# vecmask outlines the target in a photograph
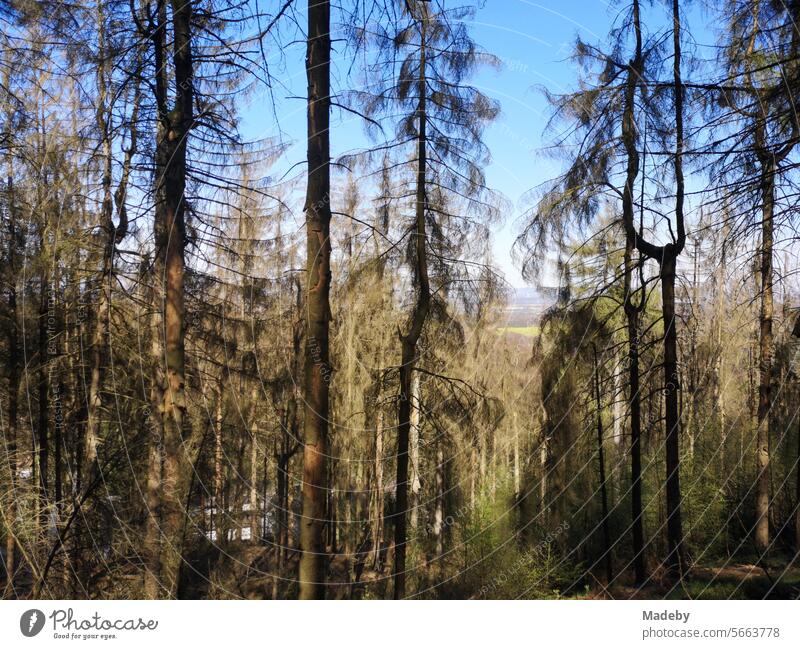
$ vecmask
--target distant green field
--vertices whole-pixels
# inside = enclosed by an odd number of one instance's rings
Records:
[[[539,327],[535,325],[523,327],[502,327],[497,329],[498,333],[503,334],[507,334],[509,333],[516,334],[528,337],[536,337],[539,333]]]

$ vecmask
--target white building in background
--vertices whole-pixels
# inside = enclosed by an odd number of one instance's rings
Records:
[[[220,510],[222,516],[226,518],[228,541],[249,541],[253,539],[253,531],[250,522],[251,503],[247,502],[235,510]],[[276,515],[275,506],[272,500],[264,501],[260,498],[258,503],[260,528],[256,533],[261,541],[273,538],[276,526],[275,521]],[[213,499],[202,511],[202,524],[199,529],[202,529],[206,538],[211,541],[217,541],[218,515],[217,508],[213,503]],[[192,513],[197,517],[200,513],[199,508]]]

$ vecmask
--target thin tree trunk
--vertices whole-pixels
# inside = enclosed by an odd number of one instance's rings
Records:
[[[697,341],[698,337],[699,321],[697,312],[700,308],[699,295],[698,268],[698,256],[700,244],[699,237],[694,240],[694,248],[692,260],[693,271],[692,276],[692,291],[691,295],[692,307],[689,359],[687,366],[687,372],[689,376],[689,393],[688,414],[686,418],[688,425],[688,456],[690,460],[692,472],[694,468],[693,460],[694,460],[696,440],[698,432],[698,391],[699,369],[698,348]]]
[[[594,352],[595,378],[595,401],[598,451],[599,473],[599,481],[601,502],[603,539],[604,543],[603,552],[605,562],[606,578],[606,583],[610,584],[613,579],[613,564],[610,529],[608,495],[607,491],[604,446],[604,436],[602,418],[602,407],[600,387],[600,368],[597,351],[595,347]]]
[[[105,39],[105,23],[102,3],[98,3],[98,52],[100,53],[97,72],[98,102],[96,117],[97,126],[102,138],[103,160],[101,183],[103,196],[100,217],[102,229],[104,235],[101,268],[98,284],[98,302],[91,348],[91,370],[87,409],[87,421],[84,445],[84,468],[88,472],[86,483],[91,483],[96,470],[97,448],[100,435],[99,411],[102,405],[100,393],[103,377],[103,364],[110,324],[111,278],[114,247],[116,242],[113,222],[112,171],[113,155],[110,128],[108,121]]]
[[[644,539],[642,497],[641,431],[641,407],[639,361],[638,313],[630,310],[627,314],[627,320],[629,347],[628,353],[629,367],[629,390],[631,441],[631,478],[632,536],[634,572],[634,580],[637,585],[645,583],[646,578],[644,548]]]
[[[757,470],[755,546],[760,553],[766,552],[769,546],[769,540],[770,442],[771,377],[772,369],[773,334],[772,330],[773,316],[773,222],[775,180],[774,170],[770,162],[765,161],[762,179],[762,224],[760,258],[761,299],[759,321],[759,375],[757,425],[757,443],[756,458]]]
[[[665,426],[667,521],[668,552],[667,564],[671,573],[679,577],[685,572],[686,560],[684,552],[681,507],[680,468],[680,427],[679,382],[677,358],[677,339],[675,309],[675,296],[676,264],[674,257],[669,253],[662,262],[661,269],[662,297],[662,312],[665,332],[664,339]]]
[[[49,433],[48,429],[49,417],[49,379],[48,373],[49,363],[48,334],[48,295],[50,290],[47,278],[47,271],[43,269],[40,281],[40,301],[38,331],[39,372],[38,381],[38,424],[37,428],[38,472],[40,495],[40,516],[46,516],[46,508],[48,497],[48,477]],[[42,233],[41,239],[42,253],[45,254],[46,234]],[[43,519],[45,527],[47,522]]]
[[[257,483],[258,463],[258,430],[257,407],[259,392],[258,383],[254,380],[251,397],[251,446],[250,467],[251,471],[250,480],[250,509],[251,543],[260,543],[259,524],[259,508]]]
[[[727,240],[728,226],[726,221],[724,228],[723,244],[720,261],[717,271],[716,287],[717,295],[716,295],[714,332],[716,349],[715,368],[714,395],[713,402],[717,410],[717,419],[721,438],[719,455],[720,475],[725,475],[727,439],[724,388],[725,384],[724,377],[724,353],[722,341],[723,319],[725,311],[725,292],[726,260],[725,241]]]
[[[384,432],[384,413],[379,407],[377,417],[375,436],[375,455],[374,462],[375,488],[373,521],[373,567],[380,572],[381,564],[381,547],[383,542],[384,504],[384,442],[383,438]],[[376,394],[380,396],[380,391],[376,389]]]
[[[418,521],[418,503],[419,493],[421,486],[419,468],[420,418],[420,379],[419,374],[414,374],[412,379],[411,398],[410,445],[410,479],[411,495],[410,510],[411,525],[412,529],[416,528]]]
[[[306,349],[304,365],[305,410],[303,479],[302,484],[302,513],[300,535],[299,595],[301,599],[324,599],[326,562],[323,536],[327,498],[327,448],[329,405],[329,384],[331,377],[329,358],[329,327],[330,315],[329,296],[331,279],[330,204],[330,51],[330,0],[309,0],[306,66],[308,86],[308,103],[307,126],[308,134],[306,215],[307,249]]]
[[[151,404],[149,417],[147,423],[150,433],[150,446],[148,453],[146,492],[145,500],[147,509],[147,516],[142,553],[144,565],[144,593],[146,599],[157,599],[161,593],[160,579],[161,571],[161,491],[163,450],[162,445],[162,424],[157,408],[160,401],[156,401],[160,394],[160,388],[153,385],[151,389]],[[152,362],[160,363],[161,357],[157,340],[152,343],[155,352],[151,357]],[[152,335],[157,336],[157,329],[153,329]]]
[[[795,506],[795,548],[796,552],[800,553],[800,424],[798,427],[798,444],[796,460],[796,483]]]
[[[105,65],[101,63],[98,72],[98,85],[99,91],[97,121],[103,140],[104,163],[102,180],[103,196],[101,219],[106,239],[103,243],[103,254],[98,285],[99,290],[97,313],[92,339],[92,363],[87,402],[87,422],[84,440],[83,466],[88,473],[86,484],[92,484],[97,467],[97,449],[100,433],[100,421],[99,412],[102,406],[101,388],[104,378],[104,364],[110,342],[111,305],[115,247],[126,237],[128,230],[128,221],[126,204],[128,184],[138,139],[136,133],[141,96],[139,85],[135,91],[131,114],[129,146],[125,150],[120,180],[112,196],[112,168],[113,156],[110,126],[107,120]],[[115,227],[112,218],[115,206],[119,221]],[[102,39],[99,50],[103,51]]]
[[[222,527],[219,522],[222,518],[222,508],[224,500],[223,493],[224,488],[223,473],[223,402],[224,396],[221,376],[218,382],[214,431],[214,482],[211,529],[213,531],[216,542],[221,542]]]
[[[674,170],[676,186],[675,215],[677,230],[677,243],[664,247],[661,265],[662,307],[664,330],[664,371],[665,393],[666,456],[668,557],[667,564],[672,573],[682,576],[686,569],[681,510],[680,467],[680,433],[681,423],[677,343],[677,325],[675,310],[676,261],[685,244],[683,155],[684,151],[683,109],[684,93],[681,72],[681,25],[679,0],[673,0],[672,7],[673,29],[673,63],[676,142],[674,161]]]
[[[549,464],[549,448],[550,440],[549,436],[544,435],[540,444],[539,455],[539,462],[541,474],[540,486],[539,491],[540,505],[543,511],[545,524],[549,522],[549,508],[547,503],[549,482],[548,484]]]
[[[17,515],[16,503],[18,495],[16,491],[17,465],[18,404],[20,378],[19,373],[19,346],[16,277],[16,251],[17,241],[16,216],[11,165],[9,163],[9,174],[7,182],[7,200],[9,244],[8,259],[10,282],[8,297],[9,326],[7,331],[8,341],[8,355],[7,359],[9,400],[8,407],[8,430],[7,453],[9,476],[9,487],[8,520],[6,524],[6,568],[8,585],[13,593],[16,567],[15,558],[15,527]]]
[[[420,21],[420,35],[421,39],[420,54],[419,100],[417,111],[418,127],[418,160],[416,194],[416,217],[412,234],[415,246],[414,270],[418,289],[417,299],[410,319],[408,332],[401,336],[401,356],[397,448],[396,502],[393,514],[395,555],[393,569],[395,599],[403,599],[406,594],[406,553],[407,531],[409,441],[411,422],[412,377],[417,357],[417,345],[430,308],[430,290],[427,266],[426,210],[427,206],[427,142],[426,23],[426,8],[422,7],[422,17]]]
[[[436,555],[441,570],[444,556],[444,509],[445,487],[445,466],[444,443],[443,437],[439,434],[437,442],[435,485],[436,486],[434,520],[434,534],[436,541]]]
[[[521,488],[521,477],[520,454],[519,432],[519,428],[517,420],[517,412],[516,409],[513,413],[513,432],[514,436],[513,451],[513,473],[514,489],[515,503],[518,504],[522,493]]]
[[[644,541],[642,502],[641,436],[641,406],[639,364],[639,314],[643,304],[635,306],[632,301],[633,254],[637,240],[634,224],[634,187],[639,173],[640,161],[636,142],[635,101],[636,86],[642,81],[642,40],[639,1],[633,0],[633,20],[636,42],[636,50],[627,72],[625,106],[622,129],[627,158],[627,173],[625,189],[623,196],[623,217],[625,222],[626,238],[624,278],[625,301],[624,306],[627,322],[629,402],[631,437],[632,543],[633,547],[634,579],[637,585],[645,582]],[[644,300],[644,289],[642,289],[642,300]]]

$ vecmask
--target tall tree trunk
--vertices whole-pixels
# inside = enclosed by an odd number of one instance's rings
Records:
[[[411,494],[410,511],[411,525],[412,529],[416,528],[418,521],[418,504],[419,492],[421,487],[419,467],[420,419],[420,377],[418,373],[415,373],[412,378],[411,396],[410,447],[410,482]]]
[[[82,467],[86,472],[84,483],[91,486],[98,468],[97,459],[97,448],[100,438],[100,411],[102,407],[101,391],[104,379],[104,367],[110,343],[111,305],[115,247],[127,236],[128,222],[126,203],[128,183],[137,146],[137,124],[141,97],[140,86],[136,87],[130,119],[130,145],[124,149],[124,157],[119,184],[112,194],[113,170],[113,152],[110,117],[111,113],[107,104],[108,82],[105,59],[103,55],[98,66],[97,80],[98,88],[98,105],[96,113],[96,123],[101,134],[103,153],[103,170],[101,182],[103,197],[101,205],[101,229],[104,237],[98,285],[98,301],[91,346],[91,369],[86,412],[87,420],[83,443]],[[98,52],[105,53],[105,24],[101,12],[99,22]],[[112,221],[115,206],[118,217],[117,225]]]
[[[149,441],[145,503],[146,507],[146,521],[142,552],[144,567],[144,594],[146,599],[157,599],[161,593],[161,500],[163,451],[162,434],[162,422],[158,410],[160,402],[160,384],[154,378],[150,393],[149,415],[146,424],[149,430]],[[151,362],[161,364],[160,346],[157,339],[159,328],[151,326],[151,334],[154,338],[151,345]],[[152,320],[159,321],[154,312]]]
[[[101,268],[98,284],[98,300],[94,331],[92,336],[90,385],[88,390],[87,421],[84,445],[84,468],[88,472],[86,483],[91,483],[96,470],[97,448],[100,432],[100,410],[102,405],[100,393],[102,382],[103,364],[110,324],[111,277],[115,239],[113,219],[112,176],[113,155],[107,101],[107,86],[105,28],[103,4],[98,2],[98,46],[99,58],[97,72],[97,81],[98,93],[96,115],[96,121],[102,144],[102,175],[101,179],[102,197],[100,220],[103,234]]]
[[[698,341],[699,319],[697,311],[700,307],[699,294],[698,267],[698,256],[700,244],[699,238],[695,238],[692,260],[692,290],[691,294],[692,306],[689,359],[686,370],[689,378],[689,396],[688,411],[686,419],[688,431],[688,454],[692,474],[694,470],[694,462],[695,448],[699,426],[698,421],[698,383],[700,379],[698,351]]]
[[[719,455],[720,475],[725,475],[727,439],[724,389],[725,385],[724,372],[724,358],[722,338],[723,322],[725,311],[726,252],[725,248],[729,227],[726,220],[723,230],[723,243],[720,261],[718,265],[716,277],[716,296],[714,320],[714,331],[716,352],[715,359],[715,374],[713,402],[716,408],[717,420],[721,438]]]
[[[512,415],[513,419],[513,434],[514,438],[513,445],[513,465],[514,500],[516,504],[519,504],[522,493],[521,486],[520,446],[519,433],[519,428],[517,420],[517,411],[515,410]]]
[[[599,487],[601,498],[603,541],[604,545],[603,550],[607,585],[613,581],[613,563],[611,539],[605,462],[604,443],[604,435],[602,419],[602,407],[600,385],[600,367],[596,348],[594,350],[595,400],[598,453],[599,471]]]
[[[223,465],[223,403],[224,397],[222,376],[218,381],[214,430],[214,476],[211,529],[213,531],[216,542],[221,543],[222,528],[220,524],[224,499],[223,494],[224,488]]]
[[[381,560],[381,547],[383,542],[384,530],[384,440],[384,414],[382,409],[378,407],[376,420],[374,470],[375,483],[373,517],[373,538],[372,542],[373,550],[373,563],[374,569],[380,571],[382,565]],[[375,390],[376,402],[380,397],[380,388]]]
[[[641,406],[639,364],[639,337],[638,312],[634,309],[629,309],[626,314],[627,318],[629,375],[629,391],[631,442],[631,485],[632,540],[634,572],[634,580],[638,586],[646,581],[644,546],[643,511],[642,506],[641,421]]]
[[[676,259],[667,251],[661,265],[662,305],[662,313],[664,325],[664,360],[665,426],[667,524],[668,553],[667,566],[674,576],[682,576],[686,567],[686,558],[684,552],[681,507],[680,468],[680,414],[679,393],[680,389],[677,358],[677,339],[675,309]]]
[[[49,375],[48,371],[50,363],[49,356],[48,331],[48,297],[50,290],[47,274],[47,264],[45,259],[45,266],[40,279],[40,299],[38,329],[38,346],[39,362],[38,385],[38,420],[37,433],[38,469],[37,474],[39,479],[41,516],[46,517],[46,508],[48,497],[49,413]],[[42,254],[46,256],[46,232],[40,238]],[[46,528],[47,521],[43,517],[43,522]]]
[[[434,523],[433,527],[436,543],[436,556],[440,572],[443,567],[444,555],[444,527],[445,519],[444,515],[445,495],[445,473],[446,463],[444,449],[444,439],[442,435],[437,435],[437,442],[435,480],[435,487],[436,491],[435,496]]]
[[[164,0],[158,4],[159,25],[152,36],[156,68],[155,94],[158,113],[155,158],[156,175],[154,232],[155,244],[153,273],[154,295],[153,308],[157,315],[156,350],[159,358],[153,370],[153,398],[158,430],[152,443],[163,446],[160,463],[151,457],[149,484],[155,484],[156,465],[160,465],[160,520],[162,540],[160,562],[150,556],[149,561],[155,568],[160,563],[160,574],[150,578],[149,595],[156,589],[159,596],[177,597],[182,554],[185,508],[190,475],[188,439],[185,435],[185,349],[184,345],[185,205],[187,138],[193,122],[193,70],[191,28],[193,4],[190,0],[171,0],[172,32],[172,60],[176,91],[172,107],[168,105],[165,61],[167,10]],[[149,529],[146,536],[150,543],[160,532]],[[158,525],[157,515],[150,513],[148,526]],[[157,548],[147,547],[147,555]]]
[[[412,233],[415,245],[414,274],[417,284],[417,298],[410,319],[407,333],[401,336],[400,387],[396,463],[396,502],[393,514],[395,554],[393,568],[395,599],[403,599],[406,594],[406,553],[407,531],[409,441],[411,422],[412,379],[417,356],[417,345],[430,308],[430,289],[427,266],[426,214],[427,210],[427,142],[426,21],[426,8],[422,7],[422,16],[419,22],[420,34],[420,53],[419,100],[417,109],[418,129],[418,159],[416,193],[416,210],[415,223]]]
[[[771,379],[772,370],[773,336],[772,326],[773,320],[773,221],[775,182],[774,168],[771,161],[763,161],[761,186],[762,200],[762,222],[760,260],[761,298],[759,320],[759,376],[757,422],[757,440],[756,461],[757,469],[755,542],[757,550],[761,553],[767,552],[769,540],[770,440]]]
[[[309,0],[306,66],[308,93],[307,129],[308,133],[306,215],[307,252],[306,347],[304,366],[305,413],[304,432],[304,455],[302,489],[302,513],[300,535],[299,595],[301,599],[324,599],[326,562],[323,537],[327,499],[327,446],[331,369],[329,361],[329,341],[331,262],[330,222],[331,218],[330,193],[330,51],[330,0]]]
[[[675,304],[676,262],[685,245],[684,196],[685,191],[683,169],[684,142],[683,119],[684,92],[681,74],[681,27],[679,1],[673,0],[672,6],[673,28],[673,62],[676,145],[674,159],[674,170],[676,186],[675,213],[677,240],[673,243],[652,250],[650,256],[659,260],[662,295],[662,315],[664,330],[664,390],[665,394],[667,535],[668,549],[666,563],[672,576],[681,577],[687,568],[682,526],[680,474],[680,431],[681,427],[680,380],[678,371],[677,328]]]
[[[798,444],[796,460],[796,483],[795,506],[795,551],[800,554],[800,424],[798,427]]]
[[[259,507],[257,481],[258,465],[258,411],[256,405],[258,403],[259,389],[257,381],[254,378],[254,383],[251,395],[251,412],[250,449],[251,453],[250,460],[250,492],[249,497],[250,511],[251,543],[260,543],[259,522]]]
[[[10,277],[7,304],[10,323],[7,330],[8,348],[7,362],[9,399],[8,404],[8,428],[7,451],[9,478],[9,488],[8,519],[6,523],[6,561],[7,583],[13,593],[16,567],[15,558],[15,527],[17,515],[17,494],[16,490],[17,466],[18,402],[20,382],[19,369],[19,343],[17,301],[16,252],[17,243],[16,210],[13,187],[11,160],[9,155],[9,163],[6,200],[7,201],[9,246],[8,253],[8,272]]]
[[[632,299],[633,254],[637,239],[634,223],[634,188],[639,172],[640,162],[636,139],[637,130],[635,118],[637,84],[642,82],[643,61],[642,56],[642,40],[639,1],[633,0],[633,21],[636,43],[635,54],[629,65],[626,82],[625,106],[622,127],[622,135],[627,157],[627,173],[622,202],[626,234],[626,244],[624,262],[624,308],[627,322],[629,402],[631,438],[632,541],[635,584],[641,584],[645,582],[644,541],[642,502],[641,435],[641,407],[639,361],[639,315],[644,304],[634,305]],[[644,289],[642,288],[642,300],[644,300]]]

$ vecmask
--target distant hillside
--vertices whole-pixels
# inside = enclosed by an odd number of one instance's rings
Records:
[[[526,287],[514,289],[508,303],[503,311],[505,328],[531,328],[538,324],[541,314],[555,302],[558,288],[550,287]]]

